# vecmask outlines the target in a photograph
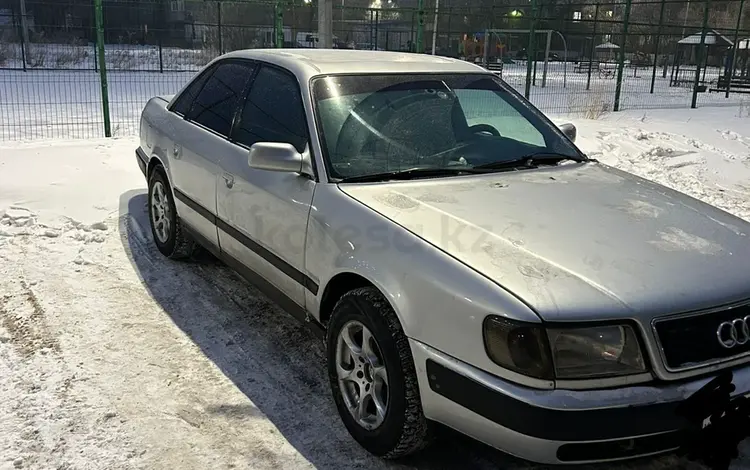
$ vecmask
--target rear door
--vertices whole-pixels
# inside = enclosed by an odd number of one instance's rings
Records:
[[[225,60],[215,63],[204,77],[199,77],[195,82],[201,86],[199,90],[186,89],[175,104],[174,111],[183,113],[184,119],[176,122],[170,131],[174,136],[174,147],[170,150],[171,174],[177,209],[182,219],[201,236],[218,247],[218,238],[216,226],[216,199],[217,181],[220,177],[222,163],[236,151],[235,147],[228,139],[240,101],[256,69],[256,65],[250,61]],[[184,96],[192,101],[184,104],[180,101]]]

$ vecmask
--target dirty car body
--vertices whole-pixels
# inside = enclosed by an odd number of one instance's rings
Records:
[[[149,180],[151,220],[158,248],[167,256],[186,255],[194,242],[213,252],[284,307],[326,337],[332,392],[343,421],[356,440],[374,454],[396,458],[426,445],[431,423],[440,422],[513,455],[544,464],[615,460],[660,453],[679,447],[683,421],[673,412],[678,404],[707,382],[718,369],[735,368],[736,393],[750,392],[750,243],[748,223],[691,197],[587,158],[575,147],[570,126],[565,133],[489,71],[463,61],[420,55],[344,50],[237,51],[218,58],[174,97],[150,99],[142,117],[138,161]]]

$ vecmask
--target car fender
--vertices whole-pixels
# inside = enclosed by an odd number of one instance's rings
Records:
[[[515,296],[485,276],[342,192],[336,185],[322,185],[316,191],[306,241],[306,269],[311,278],[321,286],[315,294],[309,292],[306,298],[307,308],[314,317],[321,320],[321,303],[326,287],[335,276],[344,273],[356,274],[380,290],[393,307],[407,337],[417,340],[496,375],[503,375],[503,369],[491,362],[484,351],[483,340],[483,323],[486,316],[493,314],[528,322],[541,322],[535,312]],[[379,236],[372,235],[377,229]]]

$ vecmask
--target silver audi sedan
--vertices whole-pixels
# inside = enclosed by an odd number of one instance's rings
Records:
[[[149,209],[155,246],[168,258],[188,258],[199,245],[217,256],[325,338],[331,394],[344,424],[358,443],[375,455],[393,459],[419,450],[429,444],[435,423],[442,423],[508,453],[543,464],[615,460],[659,453],[679,447],[685,422],[674,409],[721,369],[733,368],[737,395],[750,392],[750,223],[680,193],[590,159],[575,146],[575,127],[557,126],[494,74],[468,62],[432,56],[372,51],[276,49],[232,52],[212,61],[175,95],[150,99],[142,114],[137,160],[148,181]]]

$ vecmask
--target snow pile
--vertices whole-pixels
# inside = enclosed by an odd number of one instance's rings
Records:
[[[0,236],[9,237],[29,235],[34,236],[42,236],[50,238],[55,238],[61,236],[69,236],[74,239],[88,243],[95,242],[100,243],[104,241],[104,237],[100,232],[108,230],[107,226],[103,221],[88,225],[69,218],[63,218],[64,222],[56,226],[38,223],[36,214],[26,207],[12,206],[0,212]]]
[[[675,189],[750,221],[750,138],[746,137],[750,128],[750,118],[737,118],[735,107],[696,110],[686,113],[674,110],[653,111],[646,115],[634,112],[613,114],[600,121],[576,120],[580,137],[579,146],[591,156],[611,165]]]

